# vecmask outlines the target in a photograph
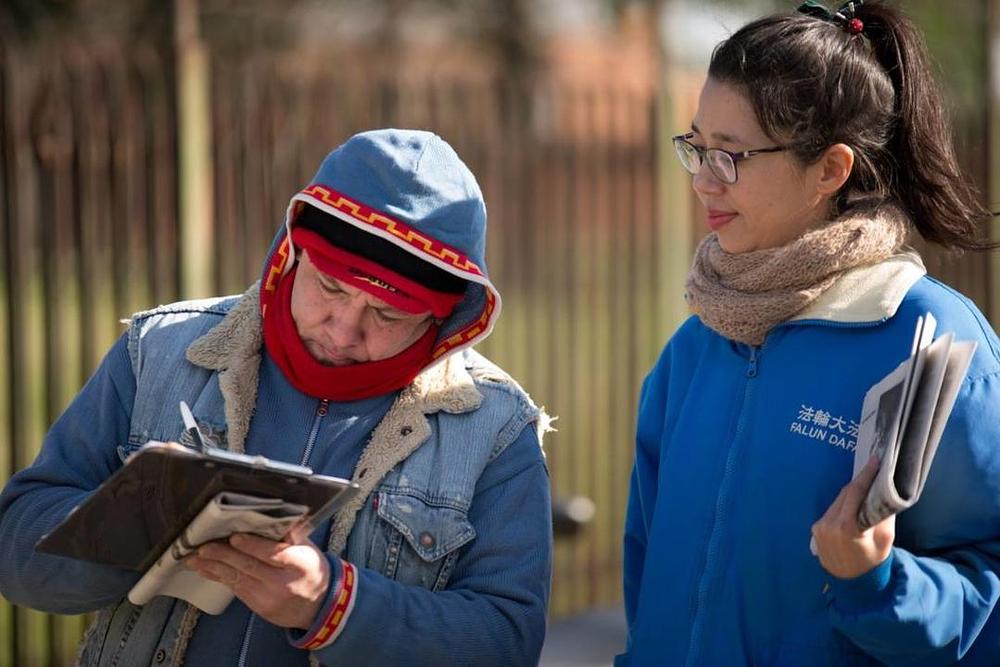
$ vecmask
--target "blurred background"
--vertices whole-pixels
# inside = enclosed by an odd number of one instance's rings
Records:
[[[671,333],[687,314],[681,294],[692,251],[704,230],[686,175],[677,164],[668,138],[689,128],[712,45],[749,19],[775,9],[794,9],[796,2],[684,0],[0,0],[0,482],[33,460],[48,425],[60,414],[122,330],[119,320],[137,310],[182,298],[241,292],[254,279],[291,195],[308,183],[322,156],[355,132],[384,125],[433,129],[453,145],[481,180],[490,214],[489,268],[504,297],[504,315],[482,351],[511,372],[559,420],[546,442],[554,495],[562,508],[550,612],[553,630],[544,665],[607,664],[624,639],[620,603],[621,534],[630,472],[634,411],[642,377]],[[908,0],[905,7],[925,30],[948,95],[962,158],[996,210],[1000,191],[1000,49],[1000,0]],[[0,602],[0,665],[71,665],[87,617],[55,617]],[[957,257],[930,250],[924,254],[931,271],[973,298],[993,322],[1000,318],[1000,253]]]

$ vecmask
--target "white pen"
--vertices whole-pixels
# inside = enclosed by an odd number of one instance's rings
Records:
[[[180,401],[179,406],[185,428],[194,442],[199,452],[204,452],[207,446],[196,421],[189,407],[185,401]]]

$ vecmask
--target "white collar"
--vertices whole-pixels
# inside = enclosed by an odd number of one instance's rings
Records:
[[[910,248],[905,248],[900,252],[877,264],[858,267],[845,272],[833,285],[791,320],[824,320],[849,323],[880,321],[892,317],[911,287],[926,274],[926,269],[918,253]]]

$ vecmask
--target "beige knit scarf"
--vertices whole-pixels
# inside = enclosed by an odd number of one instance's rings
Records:
[[[697,248],[692,268],[688,276],[685,297],[694,311],[708,327],[729,339],[754,345],[762,344],[766,335],[773,327],[800,312],[835,283],[845,271],[863,265],[875,264],[894,254],[904,243],[910,227],[907,217],[898,207],[888,204],[878,206],[858,204],[842,216],[822,226],[809,231],[784,246],[735,254],[728,253],[721,248],[716,234],[709,234]]]

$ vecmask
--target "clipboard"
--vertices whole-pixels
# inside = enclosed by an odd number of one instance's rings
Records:
[[[172,543],[213,497],[224,491],[275,498],[307,506],[309,511],[302,525],[294,529],[306,534],[329,517],[358,491],[358,485],[345,479],[315,474],[306,467],[215,449],[200,452],[181,447],[148,446],[141,449],[50,532],[43,536],[35,546],[35,551],[145,572]]]

